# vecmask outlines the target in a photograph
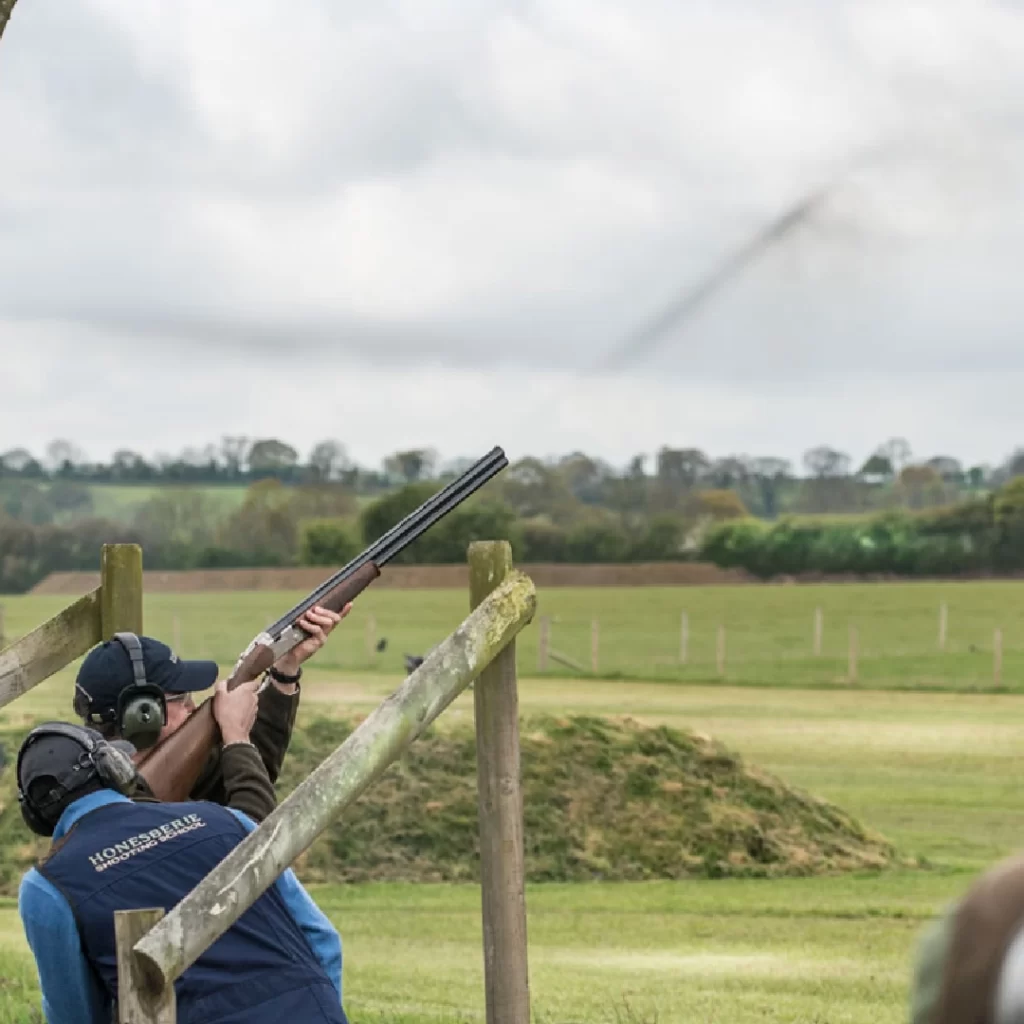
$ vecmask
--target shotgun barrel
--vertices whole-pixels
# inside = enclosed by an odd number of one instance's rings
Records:
[[[281,657],[304,640],[308,634],[296,623],[306,612],[317,605],[339,612],[379,576],[382,567],[507,467],[508,459],[500,446],[495,448],[385,533],[378,540],[313,591],[264,631],[257,635],[241,655],[227,681],[228,689],[257,679]],[[186,800],[199,778],[219,735],[212,708],[212,699],[207,699],[177,730],[142,755],[136,766],[158,800],[171,802]]]

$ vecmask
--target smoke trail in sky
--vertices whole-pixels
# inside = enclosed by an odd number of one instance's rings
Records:
[[[618,345],[603,359],[603,369],[622,368],[635,363],[655,349],[671,329],[684,325],[706,304],[750,265],[808,219],[833,189],[835,182],[810,193],[762,229],[749,241],[695,285],[689,285],[663,310]]]

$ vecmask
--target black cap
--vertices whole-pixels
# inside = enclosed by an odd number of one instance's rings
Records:
[[[50,834],[67,805],[90,792],[105,788],[109,785],[101,776],[91,756],[92,749],[105,741],[99,733],[84,726],[61,722],[47,722],[33,729],[22,743],[17,760],[17,784],[20,798],[34,810],[35,822],[30,823],[35,831],[43,822],[47,827],[38,834]],[[114,740],[107,743],[120,749],[130,758],[136,749],[127,742]]]
[[[76,705],[88,702],[87,713],[104,715],[116,709],[120,693],[136,681],[129,654],[118,640],[109,640],[93,649],[84,659],[76,681]],[[146,680],[167,693],[193,692],[208,689],[216,682],[219,672],[217,663],[212,661],[182,660],[166,645],[150,637],[140,636]]]

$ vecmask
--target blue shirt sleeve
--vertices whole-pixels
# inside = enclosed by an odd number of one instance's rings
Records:
[[[275,883],[279,893],[310,945],[316,958],[323,968],[342,999],[342,948],[339,934],[324,913],[320,910],[290,869],[286,869]],[[249,833],[256,829],[256,824],[242,812],[228,807]]]
[[[103,1024],[110,1021],[112,1010],[111,1001],[92,970],[82,951],[80,938],[74,916],[68,903],[55,887],[32,868],[23,878],[19,891],[19,910],[28,942],[35,959],[42,996],[42,1012],[48,1024]]]

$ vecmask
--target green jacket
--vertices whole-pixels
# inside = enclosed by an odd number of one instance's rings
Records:
[[[293,695],[286,695],[271,683],[260,694],[256,721],[250,735],[250,743],[215,747],[196,785],[190,794],[190,799],[210,801],[242,812],[257,822],[263,821],[276,807],[275,784],[280,774],[293,731],[300,698],[300,689]],[[157,799],[140,776],[133,798],[143,802]]]

